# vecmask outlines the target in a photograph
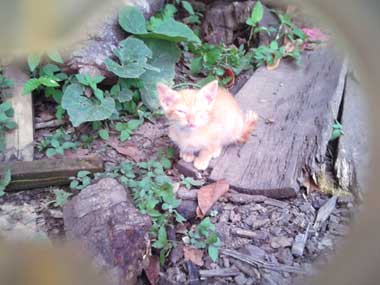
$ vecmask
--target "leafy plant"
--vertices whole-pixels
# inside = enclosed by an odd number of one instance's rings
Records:
[[[191,177],[184,177],[182,174],[180,177],[181,179],[180,184],[184,186],[186,189],[190,190],[192,186],[197,187],[199,187],[203,185],[204,183],[204,181],[198,180],[196,180]]]
[[[194,229],[188,233],[190,239],[190,243],[197,248],[202,249],[206,249],[207,247],[208,254],[213,261],[216,262],[218,258],[220,245],[221,243],[216,233],[215,225],[211,221],[209,217],[205,217]]]
[[[12,119],[14,115],[14,111],[10,102],[3,102],[5,103],[0,103],[0,152],[2,152],[5,148],[5,135],[7,131],[14,129],[18,126],[17,125]]]
[[[98,96],[94,98],[87,98],[84,94],[84,87],[77,83],[71,83],[65,90],[63,94],[62,101],[62,106],[67,112],[74,127],[76,127],[85,122],[98,121],[109,119],[113,114],[117,112],[115,108],[115,102],[113,98],[109,96],[100,96],[99,94],[103,94],[103,91],[99,92]]]
[[[2,72],[2,68],[0,66],[0,98],[4,98],[9,97],[12,95],[6,92],[9,88],[13,87],[13,81],[9,79],[4,76],[3,76]]]
[[[129,139],[133,131],[137,129],[138,127],[142,125],[143,121],[143,120],[132,119],[125,123],[119,122],[115,125],[115,129],[120,132],[120,135],[119,140],[123,142]]]
[[[35,70],[39,65],[45,52],[41,52],[29,55],[27,59],[29,68],[31,72],[35,71]],[[54,62],[63,64],[63,60],[61,56],[57,50],[49,50],[51,51],[46,51],[46,56],[47,54],[48,58]]]
[[[4,171],[0,180],[0,197],[4,195],[6,187],[10,184],[11,180],[11,170],[10,168],[6,168]]]
[[[52,203],[54,207],[62,207],[67,201],[70,196],[72,196],[72,193],[69,193],[65,191],[60,189],[57,189],[53,191],[53,193],[55,197],[53,201],[49,202],[50,205]]]
[[[41,140],[41,141],[37,146],[38,150],[41,151],[46,151],[46,156],[51,157],[57,155],[64,155],[64,151],[68,149],[74,149],[76,148],[78,144],[73,142],[72,143],[72,139],[71,135],[67,134],[61,129],[59,129],[53,134]]]
[[[334,140],[338,138],[343,135],[344,135],[343,127],[336,119],[334,123],[332,126],[332,132],[331,139],[329,140]]]
[[[201,46],[193,46],[189,45],[189,50],[194,56],[191,61],[191,70],[193,74],[199,74],[201,73],[209,77],[211,77],[209,81],[211,81],[216,78],[220,78],[223,85],[227,83],[231,80],[227,73],[228,69],[232,69],[233,73],[238,76],[242,71],[252,67],[250,60],[245,54],[244,47],[242,46],[238,49],[233,47],[231,48],[227,48],[223,45],[202,44]]]
[[[91,176],[90,178],[91,172],[87,171],[79,171],[76,176],[77,177],[70,177],[71,182],[70,183],[70,188],[80,190],[90,185],[91,181]]]

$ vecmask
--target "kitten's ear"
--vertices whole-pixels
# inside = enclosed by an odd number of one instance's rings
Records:
[[[208,105],[209,104],[211,105],[214,101],[218,93],[218,80],[215,80],[202,87],[200,90],[198,94],[198,95],[203,97],[206,101]]]
[[[159,99],[161,106],[164,110],[165,111],[172,108],[175,104],[177,101],[178,97],[178,93],[166,85],[162,83],[158,83],[157,86],[157,91]]]

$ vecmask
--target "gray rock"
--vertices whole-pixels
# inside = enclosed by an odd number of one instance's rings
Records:
[[[151,222],[149,216],[140,214],[134,206],[124,187],[114,179],[110,178],[105,178],[92,185],[88,186],[64,206],[64,221],[67,240],[77,241],[80,245],[80,250],[92,257],[94,263],[98,269],[106,273],[110,280],[110,284],[136,284],[137,278],[141,273],[143,268],[143,257],[149,247],[150,247],[148,233],[151,226]]]

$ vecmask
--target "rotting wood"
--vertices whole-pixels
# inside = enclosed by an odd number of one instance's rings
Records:
[[[34,148],[33,143],[34,139],[33,118],[33,113],[32,98],[31,94],[27,94],[23,95],[23,88],[29,77],[19,65],[9,65],[4,68],[4,76],[12,80],[13,82],[13,86],[8,92],[13,95],[6,100],[11,103],[14,110],[14,115],[13,119],[17,124],[17,128],[11,131],[6,133],[6,140],[5,159],[8,160],[13,157],[19,160],[32,161],[34,156]]]
[[[240,193],[235,192],[230,190],[230,192],[225,194],[225,196],[230,202],[238,204],[248,204],[253,202],[257,203],[261,203],[268,199],[267,197],[260,195],[252,195]]]
[[[341,118],[341,124],[343,125],[344,135],[339,138],[337,160],[336,158],[335,167],[339,186],[346,191],[351,191],[360,199],[367,180],[367,171],[369,164],[369,126],[368,108],[362,91],[358,82],[354,79],[352,74],[347,76],[343,104],[343,110]]]
[[[262,268],[270,270],[284,272],[293,273],[304,274],[305,272],[297,267],[285,265],[271,263],[269,262],[265,262],[251,255],[243,254],[235,250],[225,249],[221,249],[221,251],[220,251],[222,255],[226,255],[249,264],[258,268]]]
[[[10,167],[12,176],[12,181],[7,187],[6,191],[13,191],[38,188],[56,185],[64,185],[70,182],[69,177],[74,176],[80,171],[84,170],[89,171],[94,173],[103,171],[103,163],[101,159],[94,157],[87,157],[89,158],[67,159],[68,158],[60,159],[47,159],[32,161],[16,161],[0,166],[0,173],[2,173],[6,167]]]
[[[51,121],[39,122],[35,124],[35,129],[51,128],[58,127],[64,124],[65,123],[61,120],[49,120]]]
[[[315,231],[319,231],[319,230],[324,222],[327,220],[334,210],[336,205],[337,197],[338,196],[332,196],[319,210],[316,219],[314,223],[313,228]]]
[[[275,199],[268,198],[264,200],[264,204],[276,207],[283,209],[287,207],[288,205],[288,203],[280,201]]]
[[[199,273],[202,278],[221,277],[225,277],[236,276],[240,274],[240,272],[238,269],[232,268],[219,268],[221,269],[202,270],[199,271]]]
[[[330,46],[310,52],[304,52],[301,66],[284,62],[275,71],[269,71],[264,68],[257,70],[251,78],[235,97],[244,110],[251,109],[257,112],[262,119],[258,121],[257,127],[253,135],[245,145],[231,145],[224,150],[220,158],[212,162],[213,169],[209,178],[214,181],[224,178],[229,182],[232,188],[244,193],[264,195],[275,198],[282,198],[295,197],[299,188],[298,179],[314,175],[320,172],[323,167],[327,147],[331,134],[333,121],[337,116],[342,96],[347,68],[342,59],[337,56]]]

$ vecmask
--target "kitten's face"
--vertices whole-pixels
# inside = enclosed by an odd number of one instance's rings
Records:
[[[157,89],[160,103],[168,119],[175,123],[182,128],[186,128],[190,130],[193,130],[206,125],[209,121],[210,112],[212,109],[214,101],[218,91],[218,81],[214,81],[201,88],[203,89],[197,90],[187,89],[179,91],[174,91],[165,85],[160,83],[157,85]]]

